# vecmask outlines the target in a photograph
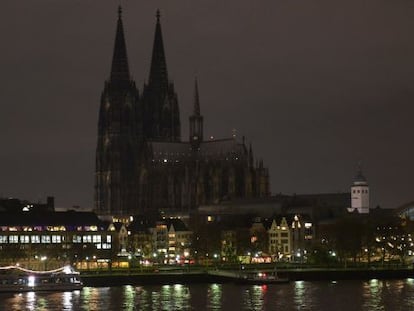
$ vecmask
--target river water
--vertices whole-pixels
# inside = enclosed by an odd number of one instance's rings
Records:
[[[414,279],[388,280],[317,282],[296,281],[288,284],[268,285],[259,286],[253,285],[215,284],[208,284],[141,286],[103,287],[99,288],[85,287],[81,291],[54,293],[36,293],[32,292],[19,294],[0,294],[0,310],[10,311],[75,310],[169,310],[336,310],[414,310]]]

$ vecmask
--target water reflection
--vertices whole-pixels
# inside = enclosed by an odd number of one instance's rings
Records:
[[[207,306],[209,310],[221,310],[222,289],[222,285],[220,284],[211,284],[208,289],[207,296]]]
[[[247,310],[262,310],[264,303],[264,298],[266,294],[267,286],[264,286],[255,285],[248,287],[245,289],[243,302],[244,302],[243,307]]]
[[[64,292],[62,296],[63,311],[64,310],[72,310],[72,297],[73,293],[71,292]]]
[[[294,302],[295,306],[299,309],[304,309],[302,308],[306,307],[305,300],[305,282],[303,281],[296,281],[294,284]]]
[[[36,296],[35,292],[29,292],[26,294],[27,308],[28,310],[33,311],[35,310],[36,304]],[[21,297],[22,297],[22,294],[18,295]]]
[[[179,284],[174,285],[165,285],[153,289],[150,295],[150,299],[151,303],[150,305],[152,310],[178,310],[189,309],[190,293],[188,286],[186,286]],[[141,293],[140,298],[140,302],[135,306],[137,310],[145,310],[149,307]]]
[[[195,310],[199,311],[208,310],[281,310],[414,310],[414,279],[383,281],[376,280],[364,281],[312,282],[291,282],[290,284],[261,286],[246,286],[231,284],[208,284],[149,286],[131,286],[96,288],[86,287],[80,291],[55,293],[39,293],[31,292],[20,294],[0,294],[0,309],[15,311],[26,310],[32,311],[53,310],[85,310],[89,311],[122,310]]]
[[[123,306],[124,310],[134,310],[135,306],[135,300],[136,292],[134,287],[130,285],[126,285],[128,286],[124,286],[123,301]]]
[[[382,300],[383,282],[376,279],[371,279],[371,280],[365,283],[364,286],[364,291],[363,295],[364,299],[364,303],[363,307],[369,310],[384,310],[384,305],[382,304]]]

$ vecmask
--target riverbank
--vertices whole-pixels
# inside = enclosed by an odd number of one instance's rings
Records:
[[[81,276],[85,286],[103,287],[108,286],[135,285],[177,284],[212,283],[225,283],[234,282],[231,278],[223,276],[211,274],[204,270],[188,271],[169,271],[145,273],[135,272],[116,272],[110,273],[106,272],[94,273],[95,274],[83,272]],[[414,269],[368,269],[364,270],[358,269],[285,269],[277,272],[280,277],[287,278],[292,281],[310,281],[359,280],[382,279],[399,279],[414,278]]]

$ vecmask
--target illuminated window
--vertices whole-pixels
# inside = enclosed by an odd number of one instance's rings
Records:
[[[111,236],[112,235],[107,235],[106,239],[107,243],[111,243],[111,239],[112,241]]]
[[[93,243],[100,243],[101,241],[101,236],[99,235],[93,235],[92,240],[93,238]]]
[[[78,235],[74,235],[72,241],[73,239],[73,243],[81,243],[82,241],[82,237]]]
[[[30,239],[28,235],[23,235],[21,236],[20,237],[20,243],[29,243],[30,241]]]
[[[52,243],[61,243],[61,236],[59,235],[52,235]]]
[[[109,243],[102,243],[102,249],[111,249],[111,244]]]
[[[32,244],[36,244],[40,243],[40,236],[38,235],[35,235],[31,236],[31,242]]]
[[[10,236],[9,237],[9,243],[18,243],[18,235],[12,235]]]
[[[91,243],[92,241],[92,236],[90,235],[86,235],[82,237],[83,243]]]
[[[51,237],[47,235],[42,235],[41,238],[41,243],[42,243],[46,244],[51,242]]]
[[[0,236],[0,244],[7,244],[8,243],[8,239],[7,236]]]

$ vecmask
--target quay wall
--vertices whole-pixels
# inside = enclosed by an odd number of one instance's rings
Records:
[[[232,277],[214,274],[210,274],[206,271],[199,271],[195,272],[178,272],[170,273],[166,272],[154,273],[99,273],[101,274],[82,273],[81,276],[85,286],[104,287],[110,286],[133,285],[151,285],[174,284],[214,283],[230,283],[234,281]],[[321,269],[315,270],[287,270],[279,271],[278,274],[281,278],[287,278],[292,281],[323,281],[346,280],[394,279],[399,279],[414,278],[414,270],[410,269],[392,269],[388,270],[384,269],[378,270],[325,270]]]

